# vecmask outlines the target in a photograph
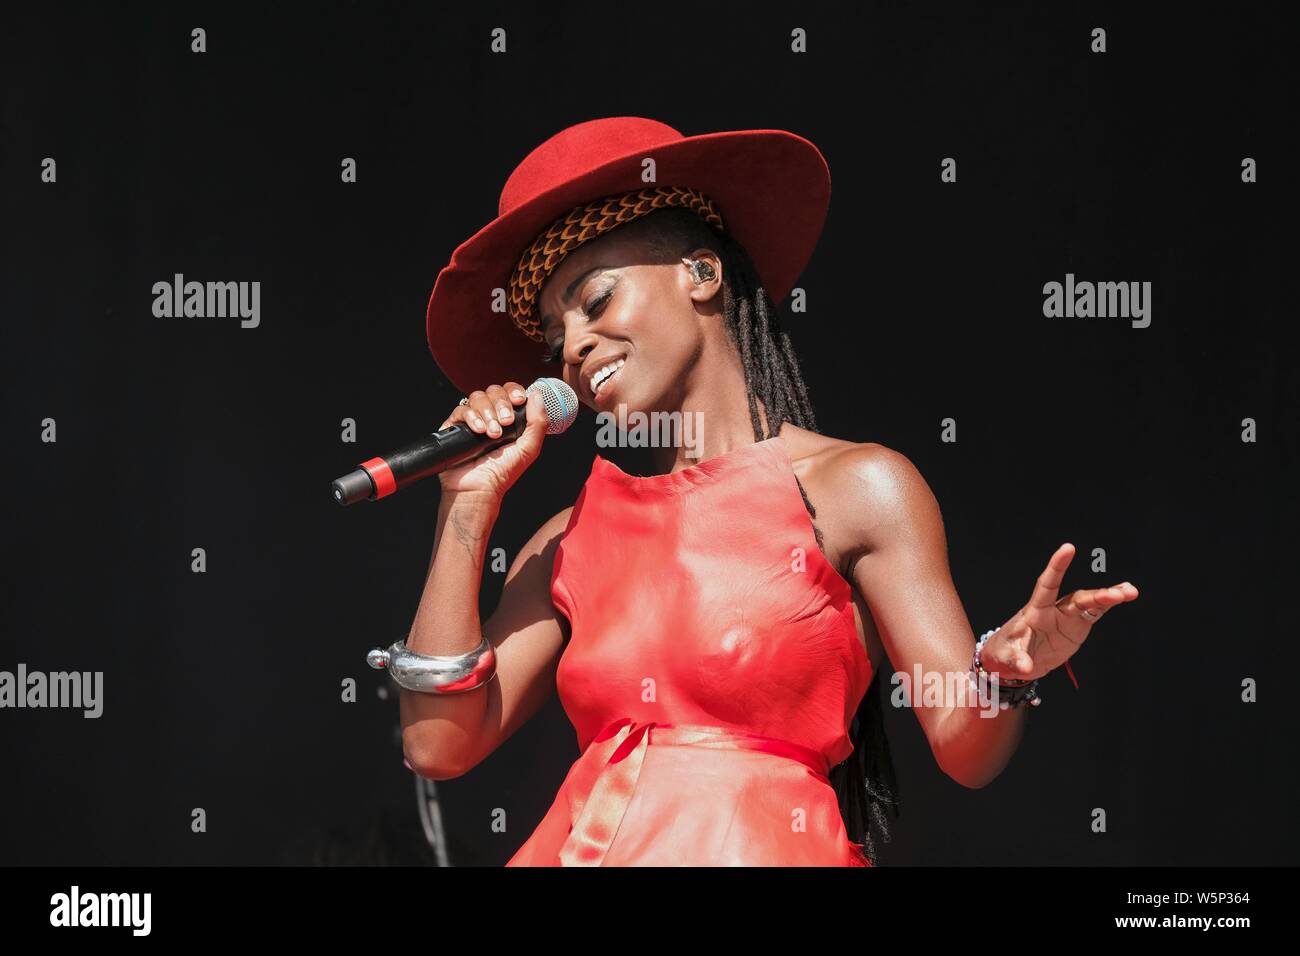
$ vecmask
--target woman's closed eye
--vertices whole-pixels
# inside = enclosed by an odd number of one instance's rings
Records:
[[[612,295],[612,289],[597,296],[589,305],[584,308],[584,312],[588,315],[588,321],[593,321],[604,308]],[[563,338],[559,338],[548,345],[542,356],[542,361],[549,364],[557,362],[562,355],[564,344]]]

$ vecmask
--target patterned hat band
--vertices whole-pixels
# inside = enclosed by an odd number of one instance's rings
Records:
[[[721,217],[712,200],[697,190],[682,187],[660,186],[608,196],[576,207],[544,230],[522,254],[508,289],[509,312],[516,326],[529,338],[538,342],[544,341],[536,306],[544,282],[574,248],[619,226],[663,208],[678,206],[693,210],[707,223],[719,231],[725,228]]]

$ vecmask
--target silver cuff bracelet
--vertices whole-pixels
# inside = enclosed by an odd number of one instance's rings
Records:
[[[385,649],[372,649],[367,656],[367,663],[374,669],[387,669],[393,679],[399,686],[412,691],[436,694],[458,694],[486,685],[496,674],[496,659],[494,650],[487,638],[483,635],[480,645],[473,650],[462,655],[440,656],[423,655],[407,650],[403,639]]]

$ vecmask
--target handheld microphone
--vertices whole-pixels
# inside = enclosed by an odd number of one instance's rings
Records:
[[[526,423],[526,406],[515,407],[515,420],[502,426],[502,434],[495,438],[474,431],[463,423],[456,423],[408,444],[387,455],[362,462],[360,468],[332,482],[332,495],[342,505],[385,497],[410,484],[480,456],[496,448],[514,441],[523,433]],[[538,378],[526,391],[541,393],[548,415],[547,435],[559,434],[572,425],[579,411],[578,396],[567,383],[555,378]]]

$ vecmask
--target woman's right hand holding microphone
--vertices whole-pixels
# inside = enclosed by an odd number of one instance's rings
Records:
[[[517,415],[526,411],[526,430],[514,441],[440,473],[439,478],[444,494],[485,496],[499,503],[509,489],[538,457],[549,422],[545,401],[537,390],[529,395],[520,383],[509,382],[469,393],[466,404],[457,405],[437,430],[462,422],[476,433],[495,439],[502,434],[502,427],[513,423]]]

